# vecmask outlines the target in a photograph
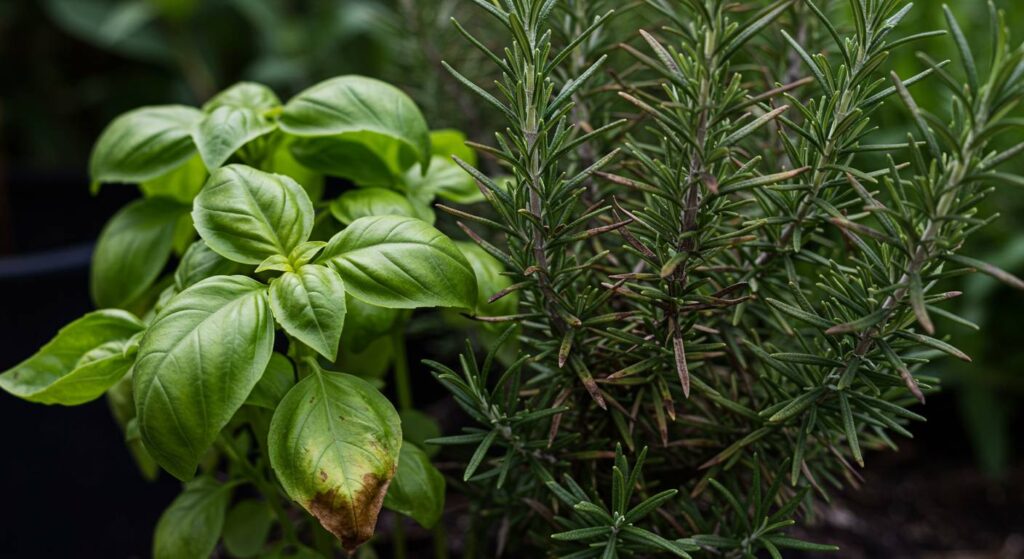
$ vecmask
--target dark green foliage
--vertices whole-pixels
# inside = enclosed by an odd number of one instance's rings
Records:
[[[993,220],[976,209],[992,189],[1021,186],[1022,177],[1001,169],[1022,147],[993,147],[1020,133],[1019,103],[1024,95],[1024,48],[1011,48],[1005,25],[993,7],[992,59],[977,62],[954,17],[947,14],[948,33],[905,33],[900,25],[912,6],[899,0],[732,2],[717,0],[656,0],[624,7],[647,21],[637,34],[600,1],[475,0],[507,32],[508,47],[489,51],[480,38],[463,33],[502,74],[494,87],[454,75],[508,121],[491,146],[473,146],[502,166],[510,179],[498,182],[471,168],[493,212],[482,217],[454,209],[468,235],[506,265],[512,286],[494,295],[519,294],[519,312],[487,321],[515,322],[521,355],[501,374],[493,351],[481,367],[468,350],[458,373],[434,363],[439,378],[478,425],[438,443],[472,445],[463,487],[474,499],[469,555],[488,556],[492,538],[500,551],[530,554],[541,548],[565,557],[647,556],[658,552],[729,557],[780,556],[786,548],[824,549],[786,537],[785,530],[834,488],[857,482],[867,451],[892,446],[921,415],[908,409],[935,386],[922,367],[938,356],[971,359],[944,339],[942,329],[963,320],[948,310],[948,278],[979,270],[1020,288],[1018,277],[958,253],[967,237]],[[924,40],[951,40],[960,56],[954,65],[920,56],[925,67],[902,79],[886,67],[890,54]],[[886,104],[909,115],[917,130],[902,143],[886,142],[873,117]],[[919,107],[910,89],[918,82],[950,89],[950,106],[935,114]],[[629,469],[624,455],[647,464]]]

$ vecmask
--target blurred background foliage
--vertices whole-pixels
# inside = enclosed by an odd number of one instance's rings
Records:
[[[489,140],[494,118],[440,67],[443,59],[464,70],[489,66],[473,62],[477,53],[458,40],[448,20],[454,15],[479,36],[488,37],[487,22],[466,0],[5,0],[0,3],[0,55],[5,80],[0,81],[0,173],[10,176],[54,173],[82,178],[72,187],[84,189],[86,163],[93,140],[105,124],[117,114],[141,105],[174,103],[199,104],[215,92],[243,79],[268,83],[284,98],[315,82],[338,74],[357,73],[389,80],[405,88],[423,108],[433,128],[457,127],[476,140]],[[955,324],[946,325],[956,345],[968,351],[976,360],[971,366],[943,360],[935,370],[955,396],[980,467],[995,478],[1003,474],[1015,457],[1013,426],[1024,400],[1024,354],[1020,318],[1024,313],[1024,298],[987,277],[979,275],[963,280],[962,314],[982,326],[981,334]],[[988,199],[986,212],[1003,214],[1001,219],[974,237],[968,252],[1019,275],[1024,273],[1024,192],[1001,189]],[[991,50],[986,5],[982,0],[948,0],[982,61]],[[940,0],[917,0],[904,33],[944,28]],[[912,47],[894,55],[890,66],[903,77],[923,69]],[[952,41],[939,37],[916,46],[937,60],[956,57]],[[913,91],[920,104],[933,109],[947,105],[942,88],[924,85]],[[893,104],[879,117],[883,130],[911,129],[904,113]],[[1013,30],[1024,27],[1024,1],[998,0]],[[821,0],[822,4],[838,5],[846,0]],[[896,133],[880,142],[902,140]],[[1024,161],[1017,161],[1018,172],[1024,171]]]

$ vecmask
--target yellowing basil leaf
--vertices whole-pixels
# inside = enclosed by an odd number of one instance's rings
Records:
[[[176,498],[160,517],[154,534],[153,559],[195,559],[211,557],[224,525],[225,514],[230,500],[232,485],[220,483],[209,477],[201,477],[188,484],[183,492]]]
[[[268,439],[271,464],[286,493],[319,520],[324,527],[338,537],[345,549],[351,552],[372,536],[379,511],[396,470],[402,441],[399,416],[387,398],[365,381],[348,374],[317,371],[296,385],[280,403],[272,419]]]
[[[346,312],[344,283],[336,271],[325,266],[312,264],[302,266],[295,272],[290,271],[273,280],[270,287],[270,302],[274,315],[286,332],[330,360],[336,359]]]
[[[209,247],[226,258],[245,264],[257,265],[271,255],[288,255],[297,246],[307,240],[313,227],[314,209],[306,192],[291,178],[281,175],[270,174],[242,165],[229,165],[214,172],[196,199],[192,215],[196,228]]]
[[[401,449],[398,470],[384,500],[384,507],[410,517],[429,530],[438,522],[443,512],[445,497],[445,479],[434,465],[424,451],[406,440]]]
[[[244,402],[266,368],[273,349],[274,328],[265,285],[245,276],[215,276],[192,286],[171,299],[152,324],[141,344],[134,369],[135,397],[141,437],[146,447],[161,466],[180,479],[189,479],[193,476],[199,460],[237,410]]]
[[[121,209],[107,224],[101,233],[93,254],[90,287],[93,300],[98,307],[111,307],[124,308],[146,292],[158,277],[168,261],[173,247],[175,232],[181,217],[187,215],[188,207],[172,200],[161,198],[149,198],[135,201]]]
[[[125,343],[135,334],[145,329],[145,325],[133,315],[124,311],[109,309],[90,313],[64,327],[54,338],[31,357],[0,375],[0,387],[15,396],[36,403],[70,405],[78,405],[95,399],[124,377],[133,361],[123,355]]]
[[[416,212],[408,199],[394,191],[381,188],[362,188],[348,191],[332,202],[330,208],[335,218],[347,225],[362,217],[386,215],[417,217]]]
[[[190,135],[194,125],[201,117],[202,113],[194,108],[175,105],[140,108],[126,113],[115,119],[101,134],[93,149],[90,161],[90,173],[94,186],[103,183],[139,183],[160,177],[183,164],[197,152]]]
[[[403,144],[403,151],[408,153],[407,160],[420,162],[427,166],[430,152],[430,138],[425,119],[412,99],[397,88],[381,81],[358,76],[343,76],[322,82],[299,93],[286,104],[280,120],[282,130],[292,135],[308,137],[336,136],[356,132],[368,132],[395,139]]]
[[[435,228],[418,219],[393,216],[359,218],[331,240],[318,258],[319,263],[328,264],[339,272],[345,282],[346,288],[353,296],[373,305],[391,308],[447,307],[472,308],[476,300],[476,281],[471,267],[454,243]]]

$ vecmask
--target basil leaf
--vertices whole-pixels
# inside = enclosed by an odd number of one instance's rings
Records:
[[[439,521],[443,512],[445,496],[445,481],[443,476],[431,463],[429,458],[424,451],[406,440],[401,447],[398,469],[393,482],[390,486],[384,500],[384,507],[412,518],[425,528],[430,529]]]
[[[258,556],[266,544],[274,518],[271,509],[265,501],[253,499],[246,499],[235,504],[227,514],[223,528],[223,536],[224,546],[231,556],[242,559]]]
[[[467,138],[465,134],[460,131],[452,129],[443,129],[430,132],[431,148],[432,155],[439,156],[448,161],[452,161],[452,156],[455,156],[464,161],[472,166],[477,166],[478,159],[476,153],[473,149],[466,145]]]
[[[491,297],[512,285],[512,280],[506,274],[504,265],[474,242],[459,241],[455,243],[472,267],[477,281],[477,298],[474,310],[478,316],[501,316],[515,314],[518,304],[518,297],[516,293],[511,293],[493,302],[488,301]]]
[[[273,254],[287,255],[297,246],[307,240],[313,227],[314,209],[306,192],[291,178],[281,175],[270,174],[242,165],[230,165],[215,171],[196,199],[192,216],[199,234],[213,250],[225,257],[240,263],[256,265]]]
[[[232,485],[219,483],[210,477],[201,477],[188,484],[183,492],[177,496],[160,517],[154,534],[153,553],[154,559],[197,559],[211,557],[223,528],[226,510],[230,500]]]
[[[219,93],[203,105],[203,111],[210,114],[218,108],[227,107],[245,108],[261,112],[267,111],[281,106],[281,102],[275,93],[267,86],[252,82],[239,82]]]
[[[246,404],[271,410],[275,409],[281,400],[295,384],[295,370],[289,358],[275,351],[260,379],[247,397]]]
[[[100,183],[138,183],[159,177],[181,165],[197,152],[190,135],[194,125],[201,117],[201,112],[195,108],[175,105],[140,108],[126,113],[115,119],[101,134],[92,152],[90,162],[90,172],[95,190]]]
[[[403,145],[402,151],[408,153],[401,159],[408,160],[410,165],[417,160],[424,165],[429,164],[430,144],[429,132],[425,119],[412,99],[399,89],[381,81],[358,76],[344,76],[322,82],[299,93],[286,104],[280,120],[281,128],[289,134],[308,137],[336,136],[354,132],[368,132],[397,140]]]
[[[276,123],[270,118],[258,111],[249,108],[225,105],[217,107],[203,117],[191,135],[206,166],[211,171],[220,167],[239,149],[251,141],[269,133],[276,129]]]
[[[277,147],[262,163],[262,170],[291,177],[305,189],[312,202],[317,203],[322,197],[325,186],[324,176],[320,173],[303,165],[293,156],[291,146],[297,139],[282,135]]]
[[[0,375],[0,387],[13,395],[31,402],[47,404],[76,405],[96,399],[123,377],[133,362],[124,356],[124,344],[135,334],[145,329],[145,325],[133,315],[124,311],[109,309],[87,314],[62,328],[53,339],[31,357]]]
[[[390,187],[396,184],[403,171],[410,166],[414,165],[416,161],[404,161],[401,157],[401,144],[386,137],[371,133],[361,132],[342,136],[326,137],[296,138],[291,142],[290,149],[294,158],[304,166],[327,175],[347,179],[360,186],[367,187]]]
[[[151,198],[134,201],[117,212],[102,231],[93,254],[91,272],[91,293],[93,300],[98,307],[125,307],[139,297],[151,287],[166,265],[173,247],[175,232],[181,217],[187,215],[188,207],[165,198]]]
[[[319,520],[324,527],[338,537],[344,548],[350,552],[372,536],[380,508],[389,484],[396,470],[402,440],[399,416],[387,398],[365,381],[348,374],[318,371],[296,385],[280,403],[271,422],[268,439],[271,464],[286,493]]]
[[[399,413],[402,420],[403,441],[410,443],[421,449],[429,456],[434,456],[441,450],[439,446],[425,443],[428,440],[442,437],[440,425],[430,416],[416,409],[408,409]]]
[[[243,272],[244,266],[223,257],[210,249],[204,241],[200,239],[190,245],[183,256],[174,274],[175,287],[180,292],[205,279],[220,275],[231,275]]]
[[[336,271],[321,265],[306,265],[293,272],[287,272],[272,281],[270,288],[270,302],[274,315],[285,331],[330,360],[336,359],[346,312],[344,283]]]
[[[391,308],[450,307],[472,308],[476,299],[476,281],[469,263],[451,240],[425,222],[411,218],[391,216],[359,218],[331,240],[318,259],[322,263],[327,263],[338,271],[353,296],[371,304]]]
[[[203,281],[185,290],[172,299],[156,318],[142,342],[134,369],[136,406],[142,440],[152,455],[162,467],[180,479],[192,478],[199,460],[256,385],[270,360],[274,338],[274,327],[264,284],[243,276],[218,276]]]
[[[410,168],[405,174],[404,183],[410,195],[428,204],[435,197],[440,197],[461,204],[469,204],[481,202],[485,199],[472,176],[452,161],[443,157],[433,156],[428,172],[424,174],[419,164]]]
[[[207,180],[208,173],[201,157],[197,154],[189,159],[182,165],[161,176],[141,183],[140,188],[146,197],[160,197],[173,199],[185,204],[191,205],[193,200]]]
[[[356,298],[347,293],[346,298],[346,327],[343,332],[343,347],[348,352],[361,353],[376,339],[389,333],[397,320],[401,311],[394,309],[373,305]]]
[[[416,217],[416,211],[407,199],[397,192],[381,188],[366,188],[347,191],[331,203],[330,209],[335,218],[347,225],[362,217],[388,215]]]

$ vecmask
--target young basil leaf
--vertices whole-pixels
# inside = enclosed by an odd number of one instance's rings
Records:
[[[410,196],[428,203],[435,197],[440,197],[461,204],[470,204],[484,201],[484,197],[472,176],[456,164],[452,160],[434,155],[428,171],[424,174],[420,165],[415,165],[406,172],[404,179],[405,184]]]
[[[102,133],[94,147],[90,161],[90,173],[95,190],[100,183],[138,183],[159,177],[180,166],[197,152],[190,133],[203,114],[196,108],[174,105],[140,108],[126,113],[115,119]]]
[[[477,281],[477,297],[474,311],[481,316],[500,316],[514,314],[518,305],[518,295],[513,292],[493,302],[488,301],[491,297],[512,285],[512,281],[508,276],[504,275],[505,269],[504,265],[474,242],[457,241],[455,243],[472,267]]]
[[[267,86],[252,82],[239,82],[219,93],[203,105],[203,111],[210,114],[219,108],[226,107],[245,108],[260,112],[264,112],[281,106],[281,102],[275,93]]]
[[[347,371],[352,374],[371,382],[376,386],[381,387],[385,385],[384,378],[390,370],[393,359],[393,343],[390,336],[382,336],[371,340],[360,349],[356,349],[348,343],[348,332],[354,329],[348,324],[342,335],[342,349],[335,363],[335,368]]]
[[[244,266],[223,257],[210,249],[204,241],[200,239],[191,244],[183,256],[174,274],[175,287],[180,292],[203,280],[214,276],[239,274],[244,270]]]
[[[274,518],[272,510],[265,501],[254,499],[247,499],[238,502],[228,511],[223,528],[223,538],[224,546],[232,557],[243,559],[258,556],[267,542]]]
[[[242,165],[229,165],[214,172],[196,199],[192,215],[197,229],[210,248],[225,257],[240,263],[256,265],[273,254],[287,255],[297,246],[307,240],[313,227],[314,209],[306,192],[289,177],[267,173]]]
[[[338,271],[352,295],[370,304],[391,308],[448,307],[472,308],[476,299],[476,281],[471,267],[454,243],[440,232],[421,220],[394,216],[361,217],[332,239],[318,258],[319,262],[328,264]]]
[[[168,198],[190,205],[207,180],[208,173],[201,157],[197,154],[189,159],[182,165],[156,178],[140,183],[140,188],[146,197],[159,197]]]
[[[444,508],[445,494],[445,478],[433,465],[424,451],[406,440],[402,445],[397,473],[384,499],[384,507],[410,517],[425,528],[430,529],[440,520]]]
[[[418,161],[424,165],[429,164],[430,144],[429,132],[425,119],[412,99],[399,89],[381,81],[358,76],[343,76],[324,81],[301,92],[286,104],[280,120],[282,129],[292,135],[310,137],[335,136],[355,132],[368,132],[399,140],[411,157],[410,163]]]
[[[330,208],[333,216],[341,222],[347,225],[362,217],[388,215],[411,217],[417,217],[416,212],[408,199],[394,191],[381,188],[365,188],[347,191],[332,202]]]
[[[159,276],[170,256],[174,241],[174,237],[180,218],[188,213],[188,207],[172,200],[161,198],[149,198],[135,201],[118,211],[101,232],[92,258],[91,277],[91,292],[93,300],[98,307],[125,307],[143,294]]]
[[[185,290],[172,299],[156,318],[142,342],[134,369],[136,402],[141,436],[148,450],[162,467],[180,479],[191,478],[200,459],[258,382],[270,359],[274,340],[274,328],[265,285],[245,276],[217,276],[203,281]]]
[[[193,131],[192,137],[207,168],[212,171],[220,167],[239,149],[251,141],[275,130],[277,126],[275,121],[258,110],[245,107],[222,105],[204,115]]]
[[[350,552],[371,537],[389,484],[396,471],[402,439],[399,416],[387,398],[365,381],[351,375],[317,370],[296,385],[280,403],[271,422],[268,441],[271,464],[286,493],[319,520],[324,527],[338,537],[344,548]]]
[[[270,302],[274,315],[285,331],[330,360],[336,359],[346,312],[344,283],[336,271],[323,265],[308,264],[293,272],[287,272],[272,281],[270,288]]]
[[[223,527],[227,508],[230,500],[232,485],[219,483],[210,477],[201,477],[186,485],[185,490],[175,498],[159,519],[154,536],[153,551],[153,559],[197,559],[210,557],[215,548]]]
[[[131,366],[132,360],[124,355],[124,344],[135,334],[145,329],[145,324],[128,312],[110,309],[90,313],[62,328],[53,339],[31,357],[0,375],[0,387],[15,396],[32,402],[46,404],[77,405],[96,399],[123,377]]]
[[[432,155],[439,156],[450,162],[454,156],[475,167],[478,159],[476,153],[473,149],[466,145],[467,138],[465,134],[460,131],[452,129],[430,131],[431,149]]]
[[[295,370],[289,358],[275,351],[260,379],[249,394],[245,404],[272,410],[276,409],[277,405],[295,384]]]

